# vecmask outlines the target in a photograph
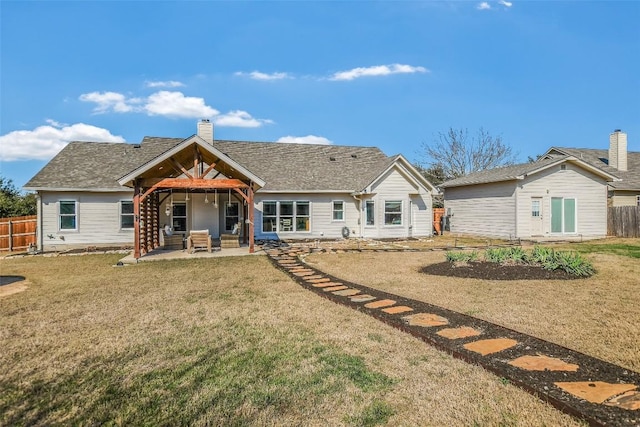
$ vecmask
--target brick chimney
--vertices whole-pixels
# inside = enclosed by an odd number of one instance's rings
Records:
[[[627,171],[627,134],[616,128],[613,133],[610,134],[609,161],[609,166],[613,167],[620,171]]]
[[[213,137],[214,135],[213,130],[213,123],[208,119],[202,119],[197,125],[197,135],[210,144],[213,144]]]

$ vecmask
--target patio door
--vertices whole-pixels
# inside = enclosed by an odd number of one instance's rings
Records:
[[[542,197],[532,197],[531,202],[531,236],[539,236],[543,235],[543,230],[542,207]]]
[[[551,200],[551,233],[557,233],[572,234],[576,233],[577,228],[576,225],[577,221],[576,198],[567,198],[553,197]]]

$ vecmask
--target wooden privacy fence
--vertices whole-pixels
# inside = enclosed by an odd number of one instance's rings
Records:
[[[36,244],[37,215],[14,217],[0,219],[0,250],[7,250],[11,251],[19,249],[27,249],[30,244]]]
[[[624,237],[631,238],[640,237],[640,207],[630,206],[621,206],[617,207],[608,207],[608,216],[607,233],[609,236]]]

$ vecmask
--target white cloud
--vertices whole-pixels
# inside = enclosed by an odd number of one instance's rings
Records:
[[[248,112],[240,110],[235,110],[224,114],[215,116],[213,119],[216,126],[229,127],[243,127],[250,128],[259,127],[265,124],[270,124],[274,122],[271,120],[253,118]]]
[[[236,72],[235,75],[240,76],[248,76],[252,79],[257,80],[261,80],[265,81],[286,79],[292,77],[288,73],[280,72],[275,72],[270,74],[257,71],[254,71],[250,73],[240,72]]]
[[[97,114],[105,113],[110,110],[121,113],[133,111],[134,107],[131,105],[132,101],[126,99],[125,95],[114,92],[93,92],[80,95],[79,99],[84,102],[92,102],[97,104],[93,111]]]
[[[220,113],[212,107],[206,105],[203,98],[195,97],[186,97],[182,92],[160,91],[149,96],[143,109],[150,115],[156,115],[189,118],[210,118]]]
[[[47,120],[48,125],[38,127],[33,130],[24,130],[14,131],[0,137],[0,160],[5,161],[30,160],[49,160],[54,156],[71,141],[116,142],[125,142],[124,138],[113,135],[105,129],[82,123],[78,123],[71,125],[61,124],[51,119]]]
[[[508,8],[512,7],[513,4],[514,3],[503,0],[499,0],[498,3]]]
[[[186,96],[180,91],[158,91],[146,98],[127,98],[123,94],[112,92],[94,92],[80,95],[79,100],[86,102],[93,102],[98,105],[93,109],[95,113],[117,112],[122,113],[145,113],[150,116],[160,116],[184,118],[206,118],[213,119],[218,126],[239,127],[258,127],[274,122],[267,119],[257,119],[253,117],[246,111],[236,110],[223,114],[205,103],[204,98]]]
[[[288,143],[307,144],[311,144],[330,145],[334,143],[330,140],[323,137],[312,135],[306,135],[308,136],[301,137],[287,136],[279,138],[276,142],[281,143]]]
[[[478,4],[477,7],[478,10],[487,10],[491,9],[491,7],[488,2],[482,2]]]
[[[401,64],[393,64],[389,65],[382,65],[367,67],[360,67],[345,71],[335,73],[330,79],[336,81],[353,80],[357,78],[368,76],[384,76],[393,74],[410,73],[424,73],[430,71],[425,68],[420,66],[413,66]]]
[[[161,87],[170,88],[181,87],[185,86],[182,82],[176,81],[146,81],[144,86],[151,88],[157,88]]]

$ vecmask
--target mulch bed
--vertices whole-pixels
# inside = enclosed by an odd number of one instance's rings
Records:
[[[581,279],[582,277],[573,275],[563,270],[547,270],[539,266],[520,264],[510,264],[506,265],[494,262],[478,261],[479,262],[459,263],[445,262],[429,265],[419,269],[423,273],[432,275],[465,278],[469,278],[489,280],[570,280]]]

